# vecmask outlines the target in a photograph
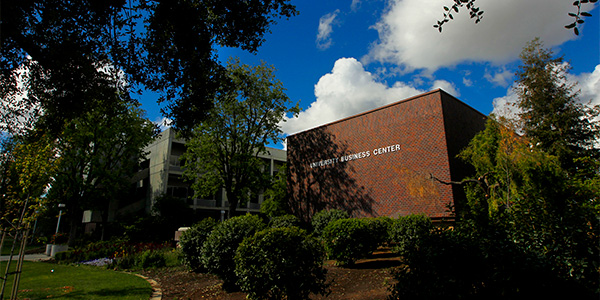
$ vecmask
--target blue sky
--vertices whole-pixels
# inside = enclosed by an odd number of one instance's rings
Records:
[[[281,125],[284,132],[290,134],[311,128],[438,88],[443,89],[484,114],[507,111],[507,103],[515,101],[512,86],[519,61],[518,56],[525,44],[536,37],[540,38],[547,48],[552,48],[557,55],[563,55],[572,67],[570,80],[579,82],[582,101],[600,104],[600,16],[598,5],[583,6],[594,16],[586,18],[579,37],[563,26],[573,21],[567,14],[575,9],[571,0],[477,0],[478,5],[485,13],[480,24],[475,25],[464,8],[455,16],[454,20],[444,25],[443,34],[432,27],[442,17],[444,4],[451,7],[453,0],[372,0],[323,1],[301,0],[291,2],[297,6],[299,15],[288,20],[280,20],[265,37],[266,41],[255,55],[236,49],[220,49],[218,55],[224,62],[231,56],[238,56],[243,63],[255,65],[263,60],[277,69],[276,75],[287,90],[287,94],[295,104],[298,100],[303,110],[297,118],[291,118]],[[154,97],[146,96],[141,101],[151,120],[161,119]]]

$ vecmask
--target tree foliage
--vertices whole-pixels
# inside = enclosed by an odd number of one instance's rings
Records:
[[[585,185],[581,185],[562,168],[558,157],[549,154],[532,145],[527,137],[517,137],[499,123],[493,120],[488,122],[486,130],[476,137],[461,155],[476,167],[479,184],[467,184],[468,209],[461,214],[464,223],[473,222],[482,235],[492,231],[506,232],[507,238],[520,250],[522,255],[533,255],[540,258],[551,267],[554,274],[565,280],[576,280],[592,291],[597,284],[597,271],[593,265],[598,265],[599,249],[599,229],[597,225],[598,207],[598,194]]]
[[[214,108],[210,110],[208,117],[195,128],[187,144],[187,149],[183,156],[185,170],[184,174],[188,179],[193,180],[192,187],[198,196],[209,196],[224,188],[229,202],[229,217],[233,216],[239,203],[244,203],[252,193],[258,194],[269,181],[264,171],[265,166],[258,156],[267,152],[265,145],[269,143],[277,143],[282,140],[282,132],[278,124],[282,121],[285,114],[298,112],[298,105],[289,108],[290,102],[280,81],[276,80],[273,68],[263,65],[252,67],[240,64],[238,60],[231,60],[228,65],[229,78],[233,88],[220,89],[215,99]]]
[[[99,210],[107,213],[110,202],[118,198],[120,194],[127,190],[141,160],[145,154],[143,149],[153,139],[156,127],[143,117],[143,111],[136,106],[129,103],[113,103],[109,106],[96,106],[80,116],[66,123],[57,143],[57,150],[62,159],[52,186],[47,196],[57,203],[65,203],[67,208],[67,218],[71,223],[73,229],[81,220],[81,213],[85,210]],[[72,230],[71,239],[75,236]]]
[[[260,212],[270,217],[283,216],[290,212],[288,200],[287,181],[287,164],[280,166],[277,173],[271,181],[271,183],[264,192],[265,199],[261,205]]]
[[[554,57],[551,50],[543,48],[543,44],[538,38],[526,45],[520,56],[522,63],[517,74],[517,83],[516,92],[519,97],[518,106],[522,112],[520,116],[524,132],[538,148],[550,154],[558,157],[563,168],[572,173],[583,167],[576,158],[589,157],[596,159],[600,158],[600,150],[594,147],[600,137],[599,125],[596,119],[600,112],[599,106],[590,108],[578,103],[579,91],[574,84],[570,84],[566,78],[570,66],[563,62],[562,57]]]
[[[279,18],[288,18],[298,13],[288,0],[185,1],[125,0],[106,1],[24,0],[20,1],[6,1],[2,6],[2,39],[0,77],[3,103],[15,103],[20,80],[16,70],[24,66],[30,69],[25,83],[28,91],[26,103],[32,107],[41,106],[44,110],[48,123],[60,126],[63,120],[73,117],[86,110],[89,105],[106,97],[97,97],[97,86],[106,80],[105,74],[99,69],[108,66],[121,74],[127,82],[162,93],[161,101],[167,101],[166,115],[174,117],[176,126],[190,130],[196,121],[204,116],[220,84],[224,69],[218,61],[215,48],[220,47],[238,47],[254,53],[262,43],[269,28]],[[128,94],[134,90],[122,87],[123,94]],[[6,105],[2,109],[13,109],[16,105]]]
[[[51,183],[53,177],[62,158],[58,156],[53,139],[43,132],[35,131],[26,135],[16,136],[6,142],[1,153],[0,172],[0,214],[2,228],[6,230],[18,226],[19,221],[23,215],[22,224],[31,223],[44,210],[47,199],[43,196]]]

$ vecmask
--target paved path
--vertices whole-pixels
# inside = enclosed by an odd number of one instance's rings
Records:
[[[51,257],[44,254],[45,253],[41,253],[39,254],[26,254],[24,260],[29,261],[45,261],[51,259]],[[0,261],[8,261],[10,257],[10,256],[6,255],[8,256],[0,256]],[[13,258],[13,260],[18,260],[18,255],[14,255]]]

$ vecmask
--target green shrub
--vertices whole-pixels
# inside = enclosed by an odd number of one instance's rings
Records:
[[[553,299],[599,299],[576,281],[560,279],[552,269],[552,263],[532,253],[524,253],[509,239],[503,236],[504,233],[494,233],[489,236],[477,236],[448,230],[434,232],[422,238],[418,251],[408,251],[404,257],[405,266],[393,270],[394,282],[389,299]]]
[[[325,210],[318,212],[312,217],[311,224],[313,228],[313,231],[316,236],[321,236],[326,226],[330,223],[337,220],[343,219],[347,219],[351,216],[345,211],[334,209],[330,210]]]
[[[372,253],[378,246],[371,232],[368,219],[341,219],[332,222],[325,228],[322,235],[329,258],[336,260],[338,264],[345,265],[353,264],[357,260],[365,257]]]
[[[383,217],[371,218],[365,219],[368,223],[372,236],[373,240],[378,246],[389,243],[391,240],[390,235],[390,231],[392,227],[394,220],[386,216],[381,216]]]
[[[136,266],[142,269],[156,268],[160,268],[166,266],[166,259],[162,251],[156,251],[146,250],[138,255],[136,262]]]
[[[290,227],[300,227],[300,222],[299,220],[296,216],[288,214],[286,215],[272,217],[269,224],[269,227],[273,228]]]
[[[218,276],[224,281],[224,289],[230,289],[234,288],[237,278],[235,274],[235,263],[234,259],[236,250],[244,238],[252,236],[257,232],[267,227],[258,216],[252,215],[246,215],[229,219],[217,225],[213,230],[206,240],[201,250],[201,260],[203,265],[209,272]]]
[[[420,244],[421,240],[431,232],[433,228],[433,225],[430,218],[424,215],[415,215],[417,214],[401,217],[393,222],[390,229],[390,237],[393,243],[395,244],[394,251],[402,255],[403,255],[411,251],[417,251]]]
[[[325,278],[326,271],[323,267],[324,249],[316,238],[310,236],[302,229],[295,227],[283,227],[279,228],[270,228],[256,233],[253,237],[247,238],[240,244],[235,257],[236,267],[235,271],[239,279],[238,284],[242,290],[248,292],[248,299],[307,299],[310,293],[324,294],[326,289]]]
[[[56,253],[54,259],[58,262],[65,263],[69,263],[74,262],[75,254],[73,250],[67,250],[69,251],[60,252]]]
[[[182,234],[179,244],[184,264],[191,268],[192,270],[196,271],[202,268],[201,255],[201,250],[204,243],[217,223],[213,218],[206,218],[194,225]]]

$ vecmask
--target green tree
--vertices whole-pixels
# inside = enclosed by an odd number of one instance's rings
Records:
[[[270,186],[266,190],[264,194],[265,199],[261,205],[260,211],[266,215],[272,218],[273,217],[286,215],[290,212],[288,204],[287,179],[287,165],[285,164],[278,168],[278,172],[277,173],[272,180]]]
[[[50,184],[56,171],[56,165],[63,159],[58,156],[54,142],[48,135],[38,131],[30,131],[27,135],[15,136],[11,139],[6,141],[1,154],[0,173],[1,184],[0,189],[0,216],[3,230],[13,230],[15,226],[25,225],[32,222],[46,206],[47,200],[43,195]]]
[[[578,158],[589,157],[596,159],[600,158],[600,150],[594,146],[600,137],[598,122],[594,120],[600,111],[598,107],[589,108],[577,102],[579,91],[574,84],[570,84],[566,78],[570,66],[563,62],[562,57],[554,57],[551,50],[543,48],[543,45],[539,39],[535,39],[526,45],[520,56],[522,63],[517,74],[517,85],[515,89],[519,99],[517,103],[522,112],[520,117],[525,135],[529,137],[537,147],[550,154],[558,157],[563,167],[572,174],[583,167]]]
[[[63,158],[58,166],[58,170],[48,196],[54,201],[66,204],[67,212],[65,216],[70,225],[69,243],[72,244],[77,234],[76,230],[81,222],[81,218],[83,210],[99,210],[103,212],[103,220],[106,221],[110,204],[114,204],[119,195],[127,190],[136,171],[140,161],[145,156],[144,147],[149,144],[154,136],[156,128],[152,123],[143,117],[143,111],[136,106],[129,103],[113,103],[109,106],[99,106],[92,108],[86,113],[66,123],[57,143],[58,154]]]
[[[195,128],[187,144],[187,149],[182,158],[184,162],[184,176],[193,181],[192,186],[197,196],[209,196],[224,188],[229,204],[229,217],[233,216],[239,203],[247,200],[252,193],[257,194],[267,185],[268,179],[264,172],[265,167],[259,155],[266,152],[265,144],[282,141],[282,132],[278,124],[282,121],[285,114],[289,112],[296,113],[300,110],[297,105],[289,109],[290,99],[285,95],[283,85],[274,77],[274,69],[263,64],[256,66],[240,65],[239,60],[231,60],[228,65],[229,79],[234,89],[225,88],[216,95],[214,108],[209,112],[208,117]]]
[[[279,18],[288,18],[297,14],[295,7],[286,0],[242,0],[222,1],[210,0],[166,1],[146,0],[120,1],[24,0],[3,2],[1,11],[2,27],[2,38],[0,74],[2,103],[3,109],[14,109],[19,89],[19,69],[25,67],[28,71],[25,82],[28,95],[25,104],[29,107],[41,106],[44,110],[45,120],[59,132],[64,121],[77,116],[88,109],[90,105],[108,97],[99,97],[97,87],[108,80],[99,66],[109,66],[133,85],[162,93],[161,101],[167,101],[166,114],[173,117],[177,126],[184,129],[191,129],[210,107],[214,94],[220,86],[224,69],[219,62],[216,53],[216,47],[237,47],[255,53],[269,28]],[[127,95],[137,90],[123,87],[120,92]]]
[[[598,209],[598,193],[590,190],[588,185],[581,185],[562,168],[558,157],[547,153],[538,148],[526,137],[518,137],[504,126],[490,119],[485,130],[471,141],[469,146],[460,155],[477,169],[477,179],[467,184],[468,204],[462,214],[462,221],[466,224],[474,220],[475,229],[485,236],[487,232],[500,231],[521,250],[523,255],[532,254],[549,264],[557,275],[565,280],[574,280],[592,290],[598,287],[596,267],[600,253],[597,217],[600,213]]]

